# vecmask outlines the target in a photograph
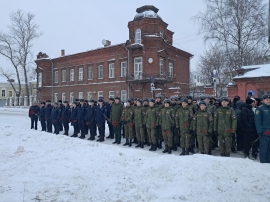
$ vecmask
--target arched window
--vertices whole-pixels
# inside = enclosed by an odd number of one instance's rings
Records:
[[[139,29],[137,29],[135,33],[135,43],[137,43],[141,44],[141,30]]]

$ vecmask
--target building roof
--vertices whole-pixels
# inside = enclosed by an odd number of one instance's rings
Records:
[[[156,13],[160,10],[154,6],[150,5],[146,5],[136,9],[137,14],[136,15],[134,18],[134,20],[139,20],[145,18],[158,18],[162,20],[162,18]]]
[[[235,76],[233,79],[248,78],[265,77],[270,77],[270,64],[263,64],[261,65],[244,66],[243,65],[242,69],[254,69],[252,70],[247,72],[242,75]]]

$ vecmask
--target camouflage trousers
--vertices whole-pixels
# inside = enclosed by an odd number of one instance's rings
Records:
[[[181,133],[180,138],[180,144],[181,148],[189,148],[190,146],[190,142],[191,134],[187,133]]]
[[[167,146],[171,147],[173,146],[173,134],[171,130],[162,130],[163,137],[165,145],[169,145]]]
[[[133,127],[131,127],[129,123],[128,123],[124,125],[125,134],[125,138],[128,139],[133,139],[134,137],[134,131]]]
[[[147,128],[147,135],[148,133],[149,142],[153,144],[157,144],[156,133],[156,128]]]
[[[220,153],[230,154],[231,153],[232,139],[229,135],[228,137],[228,134],[224,135],[222,134],[218,134],[219,147]]]
[[[209,141],[210,143],[209,137],[208,137],[205,135],[197,135],[198,144],[199,148],[199,151],[202,153],[208,154],[209,150]]]
[[[136,137],[139,142],[144,142],[145,140],[144,129],[141,127],[135,127],[135,131]]]

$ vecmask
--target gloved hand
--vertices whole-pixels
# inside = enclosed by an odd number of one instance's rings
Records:
[[[235,137],[235,133],[230,133],[231,138],[232,137]]]
[[[134,125],[135,124],[131,122],[130,125],[130,127],[133,127]]]
[[[217,131],[214,131],[213,134],[214,136],[218,136],[218,135]]]
[[[76,121],[78,120],[74,120],[74,123],[78,122]]]
[[[72,122],[70,121],[72,120],[68,119],[68,123]]]
[[[212,133],[209,132],[208,131],[207,136],[211,138],[212,137]]]
[[[86,126],[87,125],[90,123],[86,122]]]
[[[157,128],[157,127],[156,123],[153,123],[152,126],[156,128]]]

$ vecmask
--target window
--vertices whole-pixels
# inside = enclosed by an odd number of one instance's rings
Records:
[[[42,72],[39,72],[38,75],[38,87],[42,87]]]
[[[160,37],[163,38],[163,33],[164,32],[160,31]]]
[[[82,81],[83,79],[83,67],[79,68],[79,81]]]
[[[173,63],[169,62],[169,76],[173,77]]]
[[[114,91],[109,91],[109,98],[114,98]]]
[[[71,69],[70,72],[70,81],[74,81],[74,69]]]
[[[98,98],[103,97],[103,91],[98,91]]]
[[[110,63],[112,64],[109,64],[109,78],[115,78],[115,67],[114,63]]]
[[[258,93],[259,98],[262,98],[264,94],[264,90],[259,90]]]
[[[62,70],[62,82],[66,82],[66,70]]]
[[[55,83],[58,83],[58,71],[55,71]]]
[[[79,99],[83,99],[83,92],[79,92]]]
[[[126,90],[122,90],[121,93],[121,101],[126,102],[127,98],[127,91]]]
[[[93,100],[92,93],[92,92],[88,92],[88,100],[89,102],[92,98]]]
[[[56,93],[55,92],[54,97],[55,102],[58,102],[58,93]]]
[[[13,92],[11,91],[9,91],[9,97],[12,97],[13,96]]]
[[[62,94],[62,101],[64,102],[66,99],[66,93],[64,91]]]
[[[70,92],[70,102],[72,103],[74,100],[74,92]]]
[[[6,91],[4,90],[2,90],[2,97],[5,97],[6,95]]]
[[[102,79],[103,77],[103,65],[99,65],[98,68],[98,79]]]
[[[164,58],[160,57],[160,74],[164,74]]]
[[[127,72],[127,62],[121,62],[121,77],[125,77]]]
[[[88,80],[92,80],[93,78],[93,68],[94,67],[90,66],[88,68]]]
[[[138,58],[134,58],[134,79],[142,79],[142,58],[140,57]]]
[[[141,44],[141,30],[139,29],[137,29],[135,33],[135,43],[137,43]]]

